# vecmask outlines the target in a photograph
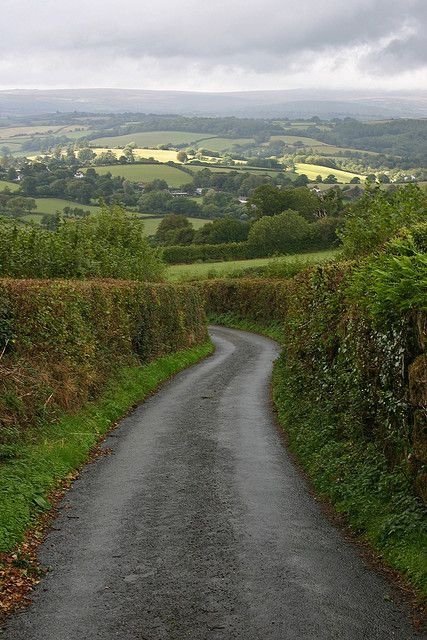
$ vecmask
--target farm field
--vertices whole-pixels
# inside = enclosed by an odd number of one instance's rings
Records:
[[[110,173],[114,176],[120,176],[130,181],[142,181],[149,182],[155,179],[163,179],[172,187],[178,187],[191,181],[191,176],[177,168],[162,164],[131,164],[129,165],[114,165],[94,167],[96,172],[100,175]]]
[[[99,211],[99,207],[94,205],[87,205],[58,198],[35,198],[37,209],[35,215],[40,214],[54,214],[58,211],[62,212],[63,208],[68,206],[74,208],[76,207],[92,213]]]
[[[308,147],[328,147],[329,145],[313,138],[301,136],[283,135],[272,135],[269,141],[273,142],[279,140],[284,142],[288,144],[295,144],[297,141]]]
[[[65,135],[72,140],[77,140],[92,134],[95,131],[88,129],[87,130],[75,131],[77,130],[71,131],[64,131],[58,132],[58,135],[64,134]]]
[[[290,255],[285,256],[278,258],[265,258],[233,261],[200,263],[176,265],[172,265],[168,267],[166,274],[167,279],[171,281],[177,281],[201,279],[209,277],[218,277],[229,276],[242,271],[250,267],[255,267],[264,266],[273,261],[291,263],[297,261],[301,261],[311,263],[316,263],[331,259],[335,256],[336,252],[331,250],[318,252]]]
[[[166,144],[178,145],[185,144],[190,144],[208,136],[209,134],[198,132],[166,131],[152,131],[148,132],[142,132],[127,134],[119,136],[96,138],[90,142],[91,146],[123,147],[130,143],[134,142],[137,147],[148,147]]]
[[[349,183],[352,178],[358,177],[362,180],[365,180],[363,175],[318,165],[303,163],[296,163],[295,165],[297,174],[304,174],[311,180],[316,180],[316,178],[319,174],[323,179],[330,175],[335,175],[340,183]]]
[[[251,173],[259,175],[264,175],[277,176],[277,174],[282,172],[260,168],[248,167],[244,165],[242,166],[221,167],[217,166],[209,166],[191,165],[190,163],[191,170],[195,172],[208,168],[211,172],[218,173],[225,173],[233,171]],[[291,178],[295,175],[291,172],[286,172]]]
[[[152,158],[157,161],[164,163],[172,161],[173,162],[180,163],[177,159],[177,150],[162,150],[146,148],[134,148],[133,152],[135,159],[148,159]],[[103,153],[110,152],[114,154],[118,160],[123,155],[123,151],[121,148],[107,147],[101,148],[92,148],[93,151],[97,156]]]
[[[4,190],[4,189],[8,188],[10,191],[15,192],[19,190],[19,185],[13,182],[6,181],[0,180],[0,191]]]
[[[154,235],[163,217],[159,217],[155,218],[153,217],[149,217],[143,220],[144,224],[144,230],[147,235]],[[212,221],[208,219],[196,218],[188,218],[189,222],[193,225],[194,229],[198,229],[208,222]]]
[[[231,138],[217,137],[207,138],[205,135],[205,138],[198,141],[196,146],[199,148],[205,148],[212,151],[218,152],[230,150],[236,145],[242,145],[255,142],[252,138]]]
[[[45,134],[49,132],[54,133],[61,129],[67,128],[63,126],[47,125],[34,126],[27,126],[5,127],[0,128],[0,139],[9,138],[17,136],[31,136],[39,134]]]

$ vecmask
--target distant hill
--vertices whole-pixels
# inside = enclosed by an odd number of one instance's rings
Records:
[[[272,118],[288,117],[293,118],[318,116],[323,118],[344,117],[375,119],[398,117],[427,117],[427,91],[399,92],[365,91],[290,90],[217,93],[139,90],[127,89],[66,89],[62,90],[0,90],[0,115],[32,115],[44,113],[65,112],[116,113],[121,112],[218,116],[232,115],[236,116]]]

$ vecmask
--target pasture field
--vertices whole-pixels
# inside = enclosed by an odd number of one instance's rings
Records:
[[[204,138],[199,140],[196,145],[198,149],[204,148],[211,151],[220,152],[230,150],[236,145],[241,145],[255,142],[252,138],[235,138],[213,137],[210,138],[206,136]]]
[[[177,145],[186,144],[190,144],[208,136],[209,134],[198,132],[166,131],[152,131],[150,132],[141,132],[110,137],[102,137],[95,139],[90,142],[91,146],[120,147],[124,147],[128,144],[134,142],[137,147],[154,147],[165,144]]]
[[[179,187],[186,183],[191,182],[191,176],[177,168],[162,164],[130,164],[126,165],[114,165],[94,167],[96,172],[101,175],[110,173],[114,176],[120,176],[130,181],[140,182],[149,182],[155,179],[163,179],[172,187]]]
[[[218,173],[227,173],[233,171],[249,173],[260,175],[264,175],[277,176],[281,171],[270,170],[262,168],[248,167],[245,165],[233,166],[229,167],[209,166],[191,165],[190,163],[190,168],[195,172],[208,168],[211,172]],[[291,178],[295,175],[290,172],[286,172]]]
[[[27,137],[39,134],[45,134],[50,132],[55,133],[59,130],[67,128],[63,126],[47,125],[35,125],[33,126],[27,126],[5,127],[0,128],[0,138],[11,138],[17,136],[27,136]]]
[[[101,206],[95,205],[87,205],[76,202],[58,198],[36,198],[37,208],[33,215],[46,214],[54,214],[58,211],[62,212],[64,208],[68,206],[73,208],[77,207],[86,211],[90,211],[91,214],[95,214],[99,212]],[[156,214],[146,213],[137,213],[138,217],[151,218]],[[135,215],[133,211],[128,213]]]
[[[75,131],[77,130],[71,131],[64,131],[58,132],[58,135],[62,135],[61,134],[65,135],[72,140],[77,140],[93,133],[94,131],[90,129],[86,129],[88,130]]]
[[[15,192],[19,190],[19,184],[12,182],[0,180],[0,191],[2,191],[8,187],[11,192]]]
[[[363,175],[318,165],[303,163],[296,163],[295,165],[297,174],[304,174],[311,180],[316,180],[316,178],[319,174],[323,179],[330,175],[335,175],[340,183],[349,183],[352,178],[359,177],[363,182],[364,178]]]
[[[306,137],[302,136],[282,135],[272,135],[269,141],[273,142],[279,140],[284,142],[288,144],[294,144],[297,142],[303,143],[302,144],[307,147],[328,147],[329,145],[313,138]]]
[[[63,199],[57,198],[35,198],[37,209],[34,215],[41,214],[54,214],[58,211],[62,212],[64,208],[68,206],[74,208],[76,207],[92,213],[95,213],[99,211],[99,206],[81,204],[77,202],[74,202]]]
[[[155,217],[148,217],[143,220],[144,224],[144,230],[146,235],[154,235],[160,223],[163,218],[161,217],[153,218]],[[198,229],[207,223],[213,220],[198,218],[188,218],[189,222],[193,225],[194,229]]]
[[[162,150],[146,148],[135,148],[133,152],[135,159],[148,159],[152,158],[157,161],[164,163],[171,161],[178,163],[177,156],[177,150]],[[110,151],[115,155],[117,159],[123,155],[123,151],[121,148],[107,147],[101,148],[92,148],[92,150],[97,156],[101,154]]]
[[[210,277],[218,277],[231,276],[236,273],[243,271],[249,267],[255,267],[264,266],[273,261],[278,262],[282,261],[288,263],[298,261],[310,263],[316,263],[331,259],[335,256],[336,252],[332,250],[330,251],[324,251],[283,256],[279,258],[264,258],[221,262],[199,263],[176,265],[172,265],[167,268],[166,276],[169,281],[181,281],[202,279]]]

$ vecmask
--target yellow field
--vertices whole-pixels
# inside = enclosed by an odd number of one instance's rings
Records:
[[[363,182],[364,178],[363,175],[318,165],[303,163],[296,163],[295,165],[297,174],[304,174],[311,180],[315,180],[319,174],[323,179],[330,175],[335,175],[340,183],[349,183],[353,177],[359,177]]]
[[[177,159],[177,151],[173,150],[161,150],[146,148],[135,148],[133,151],[135,159],[147,159],[152,158],[160,162],[165,163],[171,161],[179,163]],[[93,151],[97,156],[101,154],[109,151],[113,153],[117,159],[123,155],[123,150],[119,148],[104,147],[102,148],[92,148]]]

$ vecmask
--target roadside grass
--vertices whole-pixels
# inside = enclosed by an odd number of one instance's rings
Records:
[[[123,147],[133,142],[139,147],[148,147],[168,144],[175,145],[190,144],[199,140],[209,137],[208,133],[202,132],[166,131],[149,131],[147,132],[140,132],[115,136],[106,136],[97,138],[90,141],[90,145],[98,147],[104,146],[109,148],[116,147]],[[215,136],[215,134],[210,135]]]
[[[213,352],[213,344],[209,340],[201,345],[163,357],[143,366],[122,368],[112,379],[101,396],[73,415],[65,415],[55,424],[41,424],[37,430],[30,433],[0,463],[0,552],[8,552],[21,542],[27,529],[35,524],[38,516],[51,507],[48,496],[61,482],[87,461],[90,452],[97,443],[119,419],[125,415],[131,407],[147,398],[162,383],[181,370],[196,363]]]
[[[239,277],[246,271],[251,271],[258,268],[263,269],[267,268],[272,272],[274,271],[279,272],[283,264],[291,265],[295,263],[306,265],[310,263],[322,262],[333,258],[337,252],[332,250],[306,253],[282,256],[275,258],[265,258],[242,260],[219,262],[211,262],[175,265],[168,266],[166,273],[166,278],[171,281],[188,281],[202,279],[228,277]],[[257,275],[250,272],[248,275]],[[275,275],[271,272],[270,277]]]
[[[359,177],[363,182],[366,176],[359,174],[331,168],[320,165],[305,163],[296,163],[295,166],[297,174],[304,174],[311,180],[315,180],[319,174],[323,179],[330,175],[335,175],[340,183],[349,183],[353,177]]]
[[[419,501],[413,494],[411,483],[402,466],[390,471],[384,456],[374,445],[363,440],[349,441],[339,437],[341,430],[338,416],[325,412],[324,407],[313,401],[309,391],[302,395],[299,381],[283,355],[275,362],[272,382],[274,403],[279,423],[287,437],[288,446],[307,474],[317,494],[329,503],[360,540],[368,544],[377,559],[401,575],[406,583],[410,583],[416,590],[418,600],[421,604],[427,600],[427,535],[424,510]],[[255,332],[265,335],[283,345],[287,339],[282,326],[274,323],[264,326],[231,314],[208,315],[209,323]]]
[[[98,166],[94,167],[97,174],[104,175],[110,172],[113,177],[120,176],[130,181],[142,182],[150,182],[156,179],[164,179],[170,187],[178,187],[191,181],[191,176],[187,173],[177,168],[162,164],[146,164],[138,164]]]

